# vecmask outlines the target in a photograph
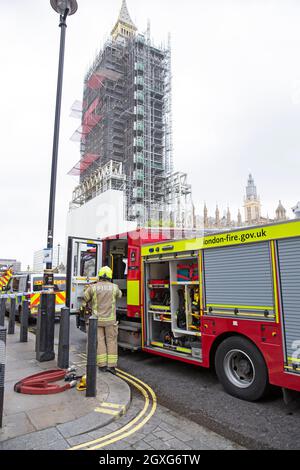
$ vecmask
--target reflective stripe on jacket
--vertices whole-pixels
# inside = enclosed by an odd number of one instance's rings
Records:
[[[107,326],[112,325],[116,323],[116,303],[117,299],[122,297],[122,293],[118,286],[110,282],[106,281],[100,281],[95,284],[93,284],[87,287],[84,293],[84,297],[83,306],[84,308],[90,301],[93,315],[98,316],[98,324],[101,326]]]

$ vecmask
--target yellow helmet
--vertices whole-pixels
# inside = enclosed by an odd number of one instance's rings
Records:
[[[113,274],[111,268],[110,268],[107,266],[100,268],[98,275],[99,278],[104,278],[112,280]]]
[[[84,376],[86,375],[82,376],[80,383],[76,387],[78,391],[82,391],[86,390],[87,386],[86,385],[86,376]]]

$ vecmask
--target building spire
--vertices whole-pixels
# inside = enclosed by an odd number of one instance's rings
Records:
[[[246,189],[246,197],[248,200],[253,199],[257,199],[257,190],[255,184],[254,179],[251,173],[250,172],[248,179],[248,183]]]
[[[240,209],[238,211],[238,215],[237,219],[238,221],[238,225],[241,226],[242,224],[242,219]]]
[[[208,225],[208,210],[206,205],[206,201],[204,204],[204,227],[207,227]]]
[[[286,211],[282,204],[281,199],[279,202],[278,208],[276,210],[276,220],[286,220]]]
[[[135,24],[133,22],[130,16],[127,5],[126,0],[122,0],[122,4],[118,19],[118,21],[120,21],[135,28],[136,28]]]
[[[231,213],[228,205],[226,217],[226,222],[227,226],[230,226],[231,224]]]
[[[215,224],[218,226],[220,222],[220,212],[217,204],[215,214]]]
[[[127,5],[126,0],[122,0],[122,4],[120,12],[116,24],[113,29],[111,34],[112,34],[113,39],[117,39],[120,36],[124,38],[124,37],[128,37],[133,35],[137,30],[137,29],[130,16]]]

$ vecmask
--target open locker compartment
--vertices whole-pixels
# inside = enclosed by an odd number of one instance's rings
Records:
[[[178,275],[179,269],[183,266],[188,266],[191,271],[195,268],[195,258],[188,258],[177,260],[145,261],[145,315],[146,337],[146,345],[157,349],[168,350],[174,355],[187,357],[200,362],[202,358],[201,349],[200,316],[200,306],[197,310],[197,321],[192,328],[193,316],[191,290],[198,288],[199,293],[199,281],[191,280],[180,281]],[[183,271],[183,275],[187,274]]]
[[[172,323],[173,333],[176,335],[180,335],[184,334],[198,336],[200,335],[200,309],[199,286],[198,261],[194,258],[179,259],[170,261],[170,276]]]

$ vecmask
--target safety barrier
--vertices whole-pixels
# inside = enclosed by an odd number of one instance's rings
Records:
[[[5,372],[5,368],[6,346],[6,328],[2,326],[0,326],[0,428],[2,428],[3,411],[4,403],[4,392]]]
[[[0,299],[0,326],[4,326],[5,322],[6,304],[6,296],[1,296]]]
[[[41,295],[40,306],[37,319],[36,344],[36,359],[40,362],[45,362],[50,361],[55,359],[54,344],[55,320],[55,294],[51,293],[44,293]]]
[[[62,308],[61,311],[60,323],[59,336],[58,355],[57,366],[62,369],[67,369],[69,366],[69,349],[70,327],[70,312],[69,308]]]
[[[86,392],[86,397],[96,397],[97,393],[97,339],[98,321],[97,317],[93,316],[89,318],[88,333],[87,361],[86,378],[87,385]]]
[[[9,316],[8,329],[7,333],[10,335],[15,333],[15,316],[16,304],[16,300],[15,296],[10,296],[10,303]]]
[[[28,300],[24,300],[22,303],[21,317],[20,320],[20,342],[27,342],[28,340],[28,332],[29,312],[29,304]]]

